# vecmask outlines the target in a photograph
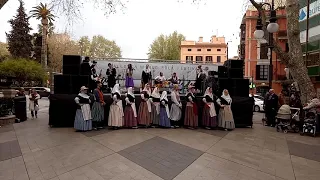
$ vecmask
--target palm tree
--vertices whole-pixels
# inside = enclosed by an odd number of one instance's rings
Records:
[[[51,13],[52,7],[48,8],[47,4],[40,3],[40,5],[32,8],[34,9],[30,11],[31,15],[31,17],[34,17],[39,20],[41,19],[42,29],[42,38],[41,57],[41,63],[44,68],[47,68],[47,38],[48,32],[47,34],[48,28],[48,26],[50,23],[51,25],[54,20],[55,16]]]

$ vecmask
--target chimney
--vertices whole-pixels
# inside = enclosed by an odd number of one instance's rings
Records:
[[[210,42],[212,43],[216,41],[217,41],[216,35],[212,35],[214,36],[211,36],[211,38]]]
[[[203,37],[199,37],[199,41],[197,42],[203,42]]]

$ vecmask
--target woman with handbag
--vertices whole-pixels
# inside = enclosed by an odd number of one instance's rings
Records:
[[[31,112],[32,119],[34,119],[34,117],[37,118],[37,112],[39,111],[39,107],[38,100],[40,99],[40,95],[37,93],[35,89],[31,89],[31,91],[29,95],[29,109]]]

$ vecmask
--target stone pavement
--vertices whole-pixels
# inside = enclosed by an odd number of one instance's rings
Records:
[[[309,137],[291,133],[285,134],[277,132],[273,128],[263,127],[260,122],[261,115],[257,114],[253,130],[249,128],[237,129],[231,132],[207,130],[169,129],[141,129],[105,130],[82,133],[74,132],[73,128],[48,128],[48,111],[41,111],[38,119],[0,128],[0,180],[162,180],[282,180],[320,180],[320,138]]]

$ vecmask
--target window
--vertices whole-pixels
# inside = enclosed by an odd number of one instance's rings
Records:
[[[285,52],[289,52],[289,47],[288,43],[286,43]]]
[[[192,49],[188,49],[188,51],[192,51]]]
[[[197,51],[201,51],[201,49],[197,49]]]
[[[212,56],[206,56],[206,62],[212,62]]]
[[[192,62],[193,60],[193,56],[186,56],[186,62]]]
[[[221,49],[217,49],[217,51],[221,51]]]
[[[268,69],[269,65],[256,65],[256,79],[259,80],[268,80],[268,76],[269,72],[268,74],[269,68]]]
[[[207,51],[211,51],[211,49],[207,49]]]
[[[196,62],[202,62],[203,61],[203,57],[201,56],[196,56]]]
[[[260,44],[260,59],[268,59],[268,47],[267,43],[263,43],[265,44]]]
[[[220,63],[221,61],[221,56],[217,56],[217,63]]]

